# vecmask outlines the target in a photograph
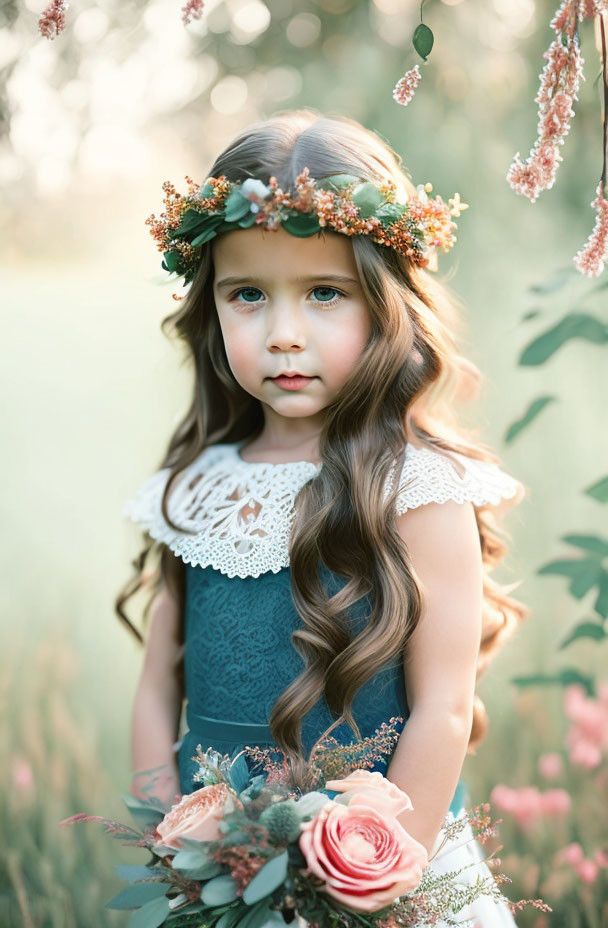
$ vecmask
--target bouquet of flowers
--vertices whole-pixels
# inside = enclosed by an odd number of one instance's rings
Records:
[[[193,778],[203,786],[180,799],[167,811],[155,797],[142,801],[129,794],[122,797],[141,830],[82,812],[60,823],[104,821],[107,832],[124,843],[147,848],[151,856],[144,866],[118,866],[118,874],[130,884],[107,903],[108,908],[134,909],[126,928],[157,928],[162,925],[184,928],[281,928],[295,920],[297,926],[317,928],[408,928],[445,921],[448,925],[472,926],[470,921],[456,921],[455,914],[482,894],[507,902],[498,886],[509,879],[502,873],[468,883],[457,880],[463,868],[445,873],[434,872],[425,848],[406,831],[396,817],[413,806],[408,795],[380,773],[369,769],[381,755],[391,753],[390,740],[397,737],[393,718],[371,737],[344,746],[331,737],[318,742],[311,752],[303,788],[293,789],[288,762],[271,759],[278,750],[247,747],[234,757],[198,747],[196,758],[200,768]],[[443,840],[436,852],[470,823],[473,833],[482,843],[497,832],[486,803],[443,825]],[[544,911],[552,911],[542,900],[522,900],[509,906],[519,908],[529,903]],[[247,754],[255,760],[252,771],[244,758]]]

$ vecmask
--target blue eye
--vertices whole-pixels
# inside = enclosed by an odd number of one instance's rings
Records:
[[[317,286],[310,292],[321,291],[329,291],[337,295],[330,299],[314,299],[315,303],[326,305],[335,305],[344,295],[342,292],[331,286]],[[233,302],[242,303],[248,305],[252,305],[260,301],[259,298],[252,300],[239,298],[239,294],[252,293],[261,294],[262,292],[258,288],[252,287],[245,287],[236,291],[232,298]]]

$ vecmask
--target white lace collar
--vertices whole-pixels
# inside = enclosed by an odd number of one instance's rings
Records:
[[[196,533],[177,532],[169,526],[161,513],[161,501],[171,468],[162,468],[148,478],[124,507],[124,514],[147,530],[152,538],[166,544],[188,564],[213,567],[229,577],[256,577],[268,571],[276,573],[289,565],[289,535],[295,516],[294,500],[302,485],[318,473],[322,465],[301,461],[278,464],[244,461],[238,452],[246,441],[211,445],[179,475],[169,495],[168,510],[173,522]],[[465,467],[461,476],[454,465],[440,453],[408,444],[400,482],[403,486],[396,500],[396,512],[401,513],[429,502],[470,501],[477,505],[497,505],[504,499],[519,501],[524,494],[524,485],[491,463],[472,459],[455,451],[449,454]]]

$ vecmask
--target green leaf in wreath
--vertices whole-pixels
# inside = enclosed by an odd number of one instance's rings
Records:
[[[386,203],[378,208],[376,215],[381,222],[383,226],[389,226],[403,217],[406,211],[406,206],[402,204],[390,203]]]
[[[170,272],[177,271],[181,258],[181,256],[175,251],[171,250],[171,251],[164,252],[164,260],[163,265],[164,269]]]
[[[593,607],[595,611],[599,614],[602,619],[606,619],[608,616],[608,571],[602,571],[602,575],[599,582],[599,592]]]
[[[343,187],[358,183],[360,182],[360,177],[350,174],[345,173],[341,174],[336,174],[323,178],[317,182],[317,186],[335,191],[339,191]]]
[[[604,503],[608,502],[608,475],[585,489],[584,493],[590,496],[600,502]]]
[[[574,312],[565,316],[554,326],[540,335],[527,345],[520,356],[518,363],[525,366],[535,366],[543,363],[568,341],[575,338],[580,338],[598,344],[608,343],[608,325],[594,316],[584,313]]]
[[[164,923],[171,910],[169,907],[169,899],[166,897],[151,900],[132,914],[127,923],[126,928],[157,928]]]
[[[237,225],[241,228],[248,228],[254,225],[258,214],[250,210],[243,218],[239,219]]]
[[[166,895],[167,891],[171,889],[171,883],[154,881],[156,882],[136,883],[127,887],[106,903],[104,907],[112,909],[130,909],[139,907],[144,905],[150,901]]]
[[[241,219],[250,211],[251,205],[251,201],[237,190],[232,190],[225,202],[225,219],[230,222],[235,222]]]
[[[434,42],[434,37],[430,28],[421,22],[415,30],[412,41],[415,49],[422,58],[426,60],[432,49]]]
[[[205,904],[212,906],[221,905],[232,901],[237,898],[237,882],[228,874],[223,874],[212,879],[203,886],[200,897]]]
[[[583,622],[578,624],[568,636],[559,644],[559,649],[564,649],[573,642],[582,638],[589,638],[597,641],[604,640],[608,636],[602,625],[594,622]]]
[[[535,419],[548,403],[554,401],[558,398],[550,395],[546,395],[537,398],[530,404],[524,415],[509,426],[505,435],[505,442],[509,443],[527,426]]]
[[[375,185],[370,182],[364,182],[356,187],[353,191],[352,196],[353,202],[357,207],[362,218],[367,218],[374,214],[375,210],[384,202],[385,198]]]
[[[268,861],[255,875],[243,891],[242,898],[247,905],[251,905],[263,898],[268,896],[276,889],[283,884],[287,876],[288,855],[286,851]]]
[[[318,218],[315,214],[298,213],[285,217],[281,223],[290,234],[299,237],[308,237],[321,229]]]

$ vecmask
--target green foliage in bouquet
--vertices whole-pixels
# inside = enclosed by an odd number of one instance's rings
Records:
[[[130,845],[145,847],[151,855],[146,865],[116,867],[119,876],[130,884],[106,904],[107,908],[133,910],[126,928],[158,928],[161,924],[178,928],[281,928],[291,923],[319,928],[405,928],[442,919],[449,925],[464,924],[453,916],[481,895],[506,901],[498,886],[510,878],[496,873],[468,883],[458,878],[464,868],[439,874],[430,867],[426,851],[396,820],[397,811],[412,807],[409,797],[379,773],[369,771],[377,759],[390,752],[399,736],[394,725],[404,719],[392,718],[370,737],[345,746],[330,738],[319,740],[311,752],[306,788],[292,788],[287,761],[271,760],[272,751],[248,746],[232,759],[211,749],[196,754],[200,769],[194,778],[203,787],[183,797],[167,811],[157,799],[140,800],[130,795],[122,796],[139,830],[95,816],[78,814],[61,822],[102,821],[112,836]],[[349,896],[332,890],[313,858],[327,821],[346,825],[355,836],[358,823],[377,830],[378,837],[393,840],[386,886],[379,896],[374,888],[366,896],[366,885],[355,879],[356,892]],[[473,835],[483,841],[496,833],[485,804],[451,821],[446,817],[440,849],[470,824]],[[516,911],[528,903],[543,911],[552,911],[541,899],[508,903]],[[244,755],[264,764],[263,773],[252,775]],[[395,847],[403,864],[397,869],[393,860]]]

